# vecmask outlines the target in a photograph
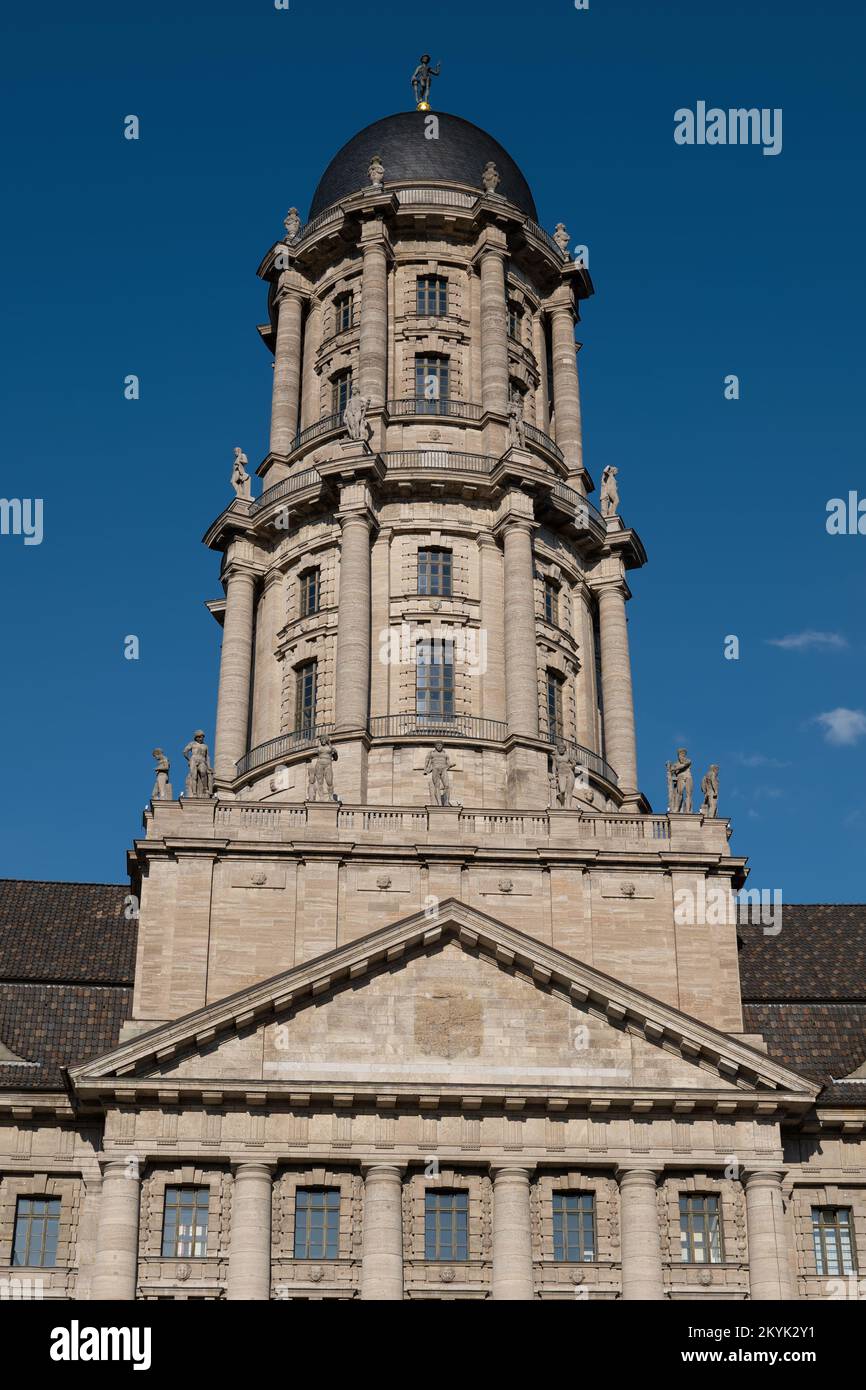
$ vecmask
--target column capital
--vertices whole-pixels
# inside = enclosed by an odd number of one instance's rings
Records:
[[[230,559],[223,569],[222,578],[224,582],[229,583],[236,579],[242,578],[254,583],[261,576],[261,572],[247,561]]]
[[[99,1164],[101,1178],[122,1178],[137,1182],[141,1181],[141,1168],[142,1160],[140,1154],[131,1154],[122,1159],[115,1159],[101,1160]]]
[[[613,593],[621,597],[625,601],[631,598],[631,591],[623,574],[619,576],[610,576],[590,581],[588,588],[600,599],[604,595]]]
[[[762,1187],[780,1189],[783,1181],[787,1174],[787,1169],[777,1167],[765,1168],[745,1164],[741,1166],[742,1180],[744,1187],[756,1189]]]
[[[408,1165],[404,1163],[382,1162],[372,1161],[367,1163],[362,1162],[360,1166],[361,1174],[365,1181],[378,1177],[392,1177],[402,1180]]]
[[[381,249],[387,253],[391,251],[391,243],[387,228],[381,215],[375,215],[363,221],[359,242],[363,254],[372,251]]]
[[[615,1176],[620,1187],[627,1186],[656,1186],[659,1178],[664,1174],[664,1165],[648,1163],[644,1164],[634,1163],[627,1163],[616,1167]]]
[[[309,299],[309,291],[296,274],[289,271],[283,271],[278,282],[274,299],[276,305],[281,306],[283,302],[292,299],[302,304]]]
[[[242,1176],[252,1176],[257,1175],[271,1179],[276,1169],[276,1162],[270,1162],[260,1159],[244,1159],[233,1159],[230,1165],[235,1178]]]
[[[525,1178],[529,1182],[538,1165],[534,1163],[523,1164],[499,1160],[491,1160],[488,1165],[490,1174],[495,1180],[513,1178],[521,1181]]]

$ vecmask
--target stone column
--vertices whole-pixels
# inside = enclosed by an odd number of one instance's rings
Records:
[[[546,433],[550,430],[548,388],[548,367],[544,312],[540,310],[533,316],[533,350],[539,377],[539,383],[536,393],[536,425]]]
[[[91,1285],[92,1300],[132,1301],[136,1298],[140,1204],[140,1178],[137,1161],[132,1158],[128,1161],[112,1161],[107,1163],[103,1171],[94,1267]]]
[[[318,301],[313,301],[309,306],[304,330],[302,371],[301,430],[317,422],[321,413],[320,390],[320,380],[315,370],[316,356],[322,337],[322,304]]]
[[[335,724],[337,732],[366,731],[367,726],[370,672],[371,572],[370,518],[363,510],[341,514],[342,537],[341,542],[336,664]]]
[[[655,1172],[647,1169],[629,1169],[619,1174],[621,1212],[620,1217],[622,1268],[622,1299],[627,1300],[660,1300],[664,1298],[664,1288]]]
[[[403,1300],[402,1171],[397,1165],[375,1164],[365,1170],[362,1260],[360,1290],[362,1300]]]
[[[504,266],[504,250],[498,247],[486,246],[482,252],[480,262],[481,361],[482,403],[484,410],[506,414],[508,406],[508,361],[506,300]]]
[[[538,684],[532,541],[533,523],[527,520],[509,519],[504,526],[504,596],[506,703],[509,733],[538,738]]]
[[[485,718],[505,723],[507,716],[505,670],[505,632],[503,594],[503,557],[495,538],[487,531],[478,535],[481,619],[480,641],[484,644],[478,652],[479,659],[485,667],[480,674],[481,697],[476,712]]]
[[[223,785],[235,779],[237,762],[247,750],[253,629],[255,573],[251,570],[230,561],[226,571],[226,600],[218,693],[214,762],[215,780]]]
[[[253,687],[253,704],[250,743],[253,747],[278,736],[281,731],[282,699],[282,665],[275,657],[276,635],[285,622],[283,603],[285,576],[280,570],[271,570],[265,578],[258,600],[258,614],[256,622],[255,661],[255,673]]]
[[[303,300],[299,289],[283,288],[277,297],[278,315],[274,367],[270,443],[270,453],[286,455],[292,450],[297,432],[301,367],[301,328]]]
[[[573,591],[574,635],[579,645],[579,656],[580,666],[575,679],[578,742],[593,751],[599,752],[598,724],[597,673],[596,669],[595,636],[592,614],[590,592],[582,585]]]
[[[271,1285],[271,1239],[272,1181],[270,1165],[264,1163],[243,1161],[236,1164],[232,1202],[231,1234],[226,1287],[226,1300],[269,1300]]]
[[[790,1267],[785,1233],[781,1184],[783,1175],[777,1171],[758,1171],[749,1173],[745,1179],[750,1296],[752,1300],[790,1300],[793,1296]]]
[[[625,604],[626,594],[624,581],[605,583],[598,591],[601,669],[605,756],[617,774],[620,788],[627,799],[636,800],[638,792],[635,727],[631,672]]]
[[[579,472],[583,468],[581,413],[574,333],[574,317],[570,293],[551,304],[551,338],[556,442],[563,453],[570,472]]]
[[[364,226],[361,245],[363,256],[361,313],[359,336],[359,389],[362,396],[369,397],[372,410],[383,408],[386,398],[387,382],[388,325],[387,304],[388,279],[386,243],[381,221],[377,219]]]
[[[506,1166],[494,1171],[493,1224],[492,1296],[494,1300],[524,1301],[533,1299],[533,1275],[530,1206],[530,1174],[527,1168]]]

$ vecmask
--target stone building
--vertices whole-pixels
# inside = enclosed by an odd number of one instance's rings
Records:
[[[383,119],[352,138],[325,170],[304,226],[294,211],[258,270],[268,287],[268,321],[258,329],[274,365],[270,444],[254,499],[241,465],[234,497],[204,538],[220,555],[224,597],[207,605],[223,629],[213,776],[152,800],[129,858],[130,886],[4,883],[0,897],[0,1265],[9,1288],[74,1299],[820,1298],[857,1295],[857,1252],[866,1249],[866,909],[786,907],[781,930],[737,922],[734,895],[746,880],[746,862],[729,851],[730,823],[707,811],[654,812],[639,788],[627,624],[628,576],[647,556],[608,489],[597,507],[582,451],[575,325],[593,284],[564,227],[542,231],[526,179],[495,139],[459,118],[416,111]]]

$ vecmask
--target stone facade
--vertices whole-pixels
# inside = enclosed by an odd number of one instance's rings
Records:
[[[29,1077],[27,1054],[0,1059],[0,1262],[47,1297],[86,1299],[776,1299],[856,1296],[856,1276],[819,1268],[815,1212],[840,1213],[856,1248],[866,1252],[866,1110],[853,1081],[840,1103],[744,1022],[734,895],[747,877],[725,819],[653,812],[639,788],[627,621],[628,573],[646,560],[639,537],[617,516],[600,517],[584,463],[574,330],[590,277],[514,203],[481,189],[482,158],[475,183],[434,181],[360,188],[264,257],[270,321],[259,331],[275,356],[270,451],[260,464],[261,496],[235,499],[207,530],[206,542],[221,553],[225,600],[209,605],[223,626],[212,798],[152,801],[129,859],[137,941],[132,1000],[121,1029],[65,1052],[66,1080]],[[335,750],[333,801],[310,799],[308,769],[319,735]],[[550,755],[563,739],[582,774],[571,805],[557,804]],[[437,741],[447,751],[452,805],[436,805],[425,763]],[[367,405],[368,440],[348,439],[342,416],[350,376]],[[681,895],[722,901],[719,919],[677,920]],[[418,643],[441,652],[432,682],[419,674]],[[49,1224],[54,1258],[13,1262],[13,1248],[37,1254]],[[515,445],[508,405],[519,394],[525,424]],[[425,553],[440,557],[436,581],[423,573]]]

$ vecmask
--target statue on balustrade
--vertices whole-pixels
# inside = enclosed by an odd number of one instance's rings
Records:
[[[288,212],[284,221],[284,226],[286,230],[286,236],[285,241],[289,243],[293,242],[298,235],[301,229],[301,221],[297,207],[291,207]]]
[[[155,783],[151,795],[151,800],[173,799],[172,787],[168,780],[170,769],[170,762],[161,748],[157,748],[151,753],[156,762],[155,773]]]
[[[701,789],[704,794],[704,800],[700,808],[701,813],[710,818],[716,818],[718,810],[718,782],[719,766],[714,764],[709,769],[701,781]]]
[[[383,192],[385,170],[380,156],[376,153],[372,158],[368,168],[368,174],[371,185],[376,192]]]
[[[450,763],[448,755],[445,751],[442,741],[435,743],[434,749],[429,752],[426,759],[424,769],[424,775],[431,777],[433,804],[439,806],[451,806],[450,793],[451,789],[449,772],[456,769],[456,764]]]
[[[347,430],[348,436],[351,441],[366,443],[368,438],[367,412],[371,403],[369,397],[363,397],[354,388],[343,412],[343,422]]]
[[[555,798],[557,806],[561,809],[570,809],[575,786],[577,766],[577,758],[575,753],[569,750],[565,742],[560,740],[556,745],[554,751],[551,755],[551,760],[555,783]]]
[[[508,406],[509,428],[509,448],[516,448],[525,449],[526,445],[524,414],[524,405],[522,395],[518,391],[510,398]]]
[[[251,480],[246,468],[249,461],[243,450],[239,447],[235,447],[231,478],[232,485],[238,498],[247,499],[251,498]]]
[[[669,803],[668,810],[673,813],[692,814],[693,787],[692,764],[685,747],[677,751],[677,762],[667,763]]]
[[[309,768],[308,779],[308,801],[339,801],[334,789],[333,764],[338,760],[338,754],[326,735],[321,735],[318,741],[318,747]]]
[[[497,187],[501,180],[496,166],[493,161],[488,161],[482,172],[482,183],[485,193],[489,196],[495,196]]]
[[[620,499],[616,479],[618,468],[614,466],[607,466],[603,471],[601,483],[601,490],[600,495],[602,516],[606,517],[616,515]]]
[[[209,751],[205,741],[205,733],[199,729],[183,750],[183,754],[189,764],[185,787],[185,796],[190,799],[211,797],[213,793],[213,770],[209,761]]]
[[[416,109],[424,110],[429,109],[431,78],[440,76],[441,68],[441,61],[435,67],[431,66],[430,54],[423,54],[413,74],[411,80],[416,103]]]

